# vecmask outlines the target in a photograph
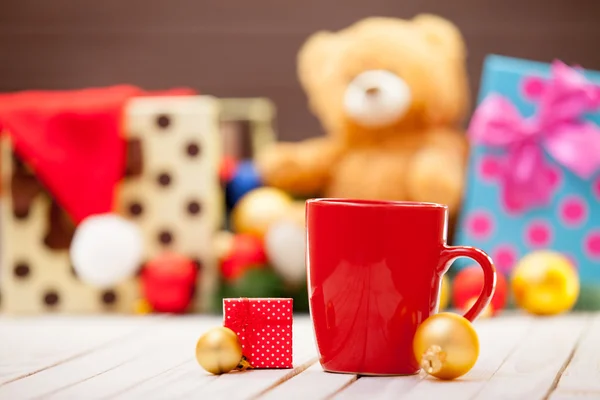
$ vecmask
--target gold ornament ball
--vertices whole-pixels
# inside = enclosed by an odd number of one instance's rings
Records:
[[[530,313],[537,315],[556,315],[570,310],[575,304],[579,295],[580,285],[576,270],[568,258],[557,252],[544,250],[530,253],[519,261],[512,272],[511,285],[515,300],[518,306]]]
[[[478,318],[489,318],[493,316],[493,308],[490,302],[483,310],[480,314]],[[477,300],[477,298],[475,297],[468,300],[465,304],[464,309],[461,311],[464,313],[468,312]]]
[[[449,380],[457,378],[467,373],[475,364],[479,355],[479,342],[477,334],[471,323],[466,319],[458,314],[447,312],[442,312],[431,316],[421,323],[417,329],[413,343],[414,356],[425,372],[442,380]]]
[[[229,372],[235,369],[239,364],[242,359],[242,347],[235,332],[228,328],[224,327],[217,327],[211,329],[200,337],[196,346],[196,358],[201,367],[210,373],[217,375]]]
[[[450,293],[450,286],[449,279],[445,274],[442,278],[442,280],[440,294],[439,306],[439,310],[443,310],[447,308],[449,303]]]
[[[214,250],[215,248],[215,254],[218,260],[221,261],[229,255],[233,248],[234,241],[235,235],[231,232],[222,230],[216,233],[213,240]]]
[[[258,237],[262,239],[265,235],[272,223],[289,214],[294,200],[286,193],[278,189],[270,187],[260,187],[249,192],[240,199],[232,211],[232,225],[234,232],[242,234],[250,234]]]
[[[135,314],[144,315],[152,313],[153,311],[152,307],[149,302],[145,299],[138,299],[134,304],[134,310]]]

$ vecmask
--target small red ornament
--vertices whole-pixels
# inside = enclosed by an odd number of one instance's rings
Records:
[[[219,170],[220,181],[224,184],[228,183],[232,179],[235,174],[237,169],[238,162],[235,158],[226,156],[222,158]]]
[[[263,243],[260,239],[254,236],[245,234],[238,234],[234,236],[230,252],[224,258],[221,262],[221,275],[227,280],[232,280],[242,276],[245,270],[252,266],[264,265],[268,262]]]
[[[141,280],[143,295],[154,311],[158,312],[179,313],[185,312],[192,300],[197,277],[197,269],[195,264],[192,260],[177,254],[167,252],[160,255],[146,264],[142,272]]]
[[[289,298],[236,298],[236,299],[223,299],[224,326],[234,331],[237,335],[242,345],[242,353],[251,366],[256,369],[287,368],[292,368],[293,364],[292,349],[292,334],[293,300]]]
[[[454,307],[462,310],[468,308],[474,299],[478,297],[483,287],[483,270],[478,266],[470,266],[461,270],[455,277],[452,283],[452,298]],[[494,315],[498,313],[505,307],[507,299],[507,284],[506,279],[502,273],[498,272],[495,292],[490,303],[491,308]]]

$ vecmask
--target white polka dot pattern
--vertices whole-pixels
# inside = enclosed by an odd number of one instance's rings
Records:
[[[292,353],[292,334],[293,300],[288,298],[241,298],[237,299],[223,299],[224,326],[233,330],[238,336],[242,345],[244,355],[252,366],[257,369],[268,368],[292,368],[293,364]]]

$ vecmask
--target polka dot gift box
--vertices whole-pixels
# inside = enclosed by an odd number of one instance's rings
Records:
[[[485,61],[478,105],[471,120],[468,132],[472,150],[466,191],[455,240],[459,244],[468,244],[484,249],[493,258],[499,271],[509,274],[517,261],[532,250],[549,249],[561,252],[571,259],[578,270],[582,285],[577,309],[600,309],[600,73],[569,66],[559,61],[548,64],[495,55],[491,55]],[[467,264],[460,260],[455,267],[460,268]]]
[[[292,298],[238,298],[234,299],[223,299],[224,326],[232,330],[237,334],[242,346],[242,353],[252,367],[258,369],[268,369],[291,368],[293,364],[292,349],[292,334],[293,302]]]
[[[129,84],[110,87],[63,91],[30,91],[0,95],[0,119],[1,202],[0,230],[1,247],[0,286],[2,311],[13,314],[38,313],[133,313],[144,304],[139,272],[167,251],[188,260],[185,267],[172,266],[170,275],[153,273],[150,304],[156,306],[156,297],[161,297],[161,311],[204,310],[212,297],[218,276],[211,238],[221,224],[221,196],[218,175],[219,153],[219,101],[209,96],[200,96],[189,90],[149,93]]]

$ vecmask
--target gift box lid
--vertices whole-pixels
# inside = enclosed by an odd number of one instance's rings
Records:
[[[530,116],[536,111],[536,104],[528,100],[528,96],[524,96],[523,87],[516,83],[522,78],[526,76],[537,76],[546,80],[550,75],[551,71],[551,64],[546,62],[517,58],[495,54],[489,54],[484,60],[481,79],[481,83],[478,94],[477,103],[481,103],[484,99],[492,93],[497,93],[510,98],[521,112],[524,117]],[[587,69],[581,69],[581,71],[586,78],[592,82],[600,83],[600,71],[596,71]]]

